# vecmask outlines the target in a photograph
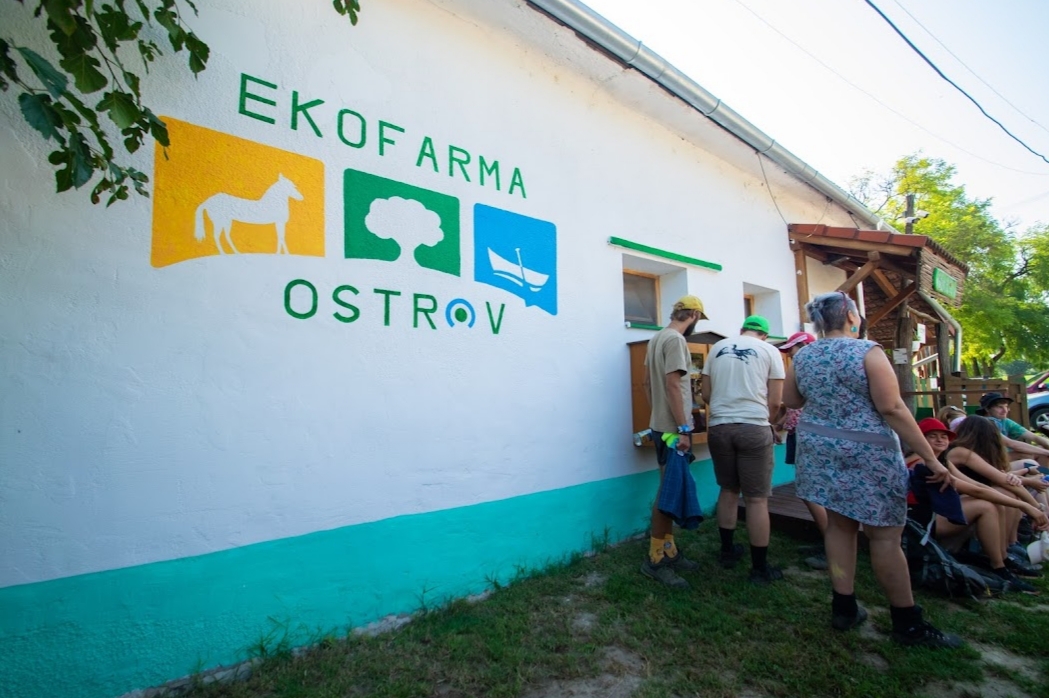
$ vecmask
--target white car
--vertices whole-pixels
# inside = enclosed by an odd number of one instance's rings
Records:
[[[1049,391],[1027,395],[1029,416],[1032,430],[1036,431],[1049,436]]]

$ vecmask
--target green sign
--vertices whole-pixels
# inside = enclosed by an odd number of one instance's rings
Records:
[[[933,272],[932,281],[933,290],[938,293],[948,298],[953,299],[957,297],[957,282],[953,277],[943,270],[939,268],[934,268]]]

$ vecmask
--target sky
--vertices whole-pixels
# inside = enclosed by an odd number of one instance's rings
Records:
[[[583,0],[586,4],[662,56],[800,158],[847,190],[850,179],[868,169],[886,173],[899,157],[918,152],[956,165],[956,180],[973,197],[993,199],[992,214],[1019,232],[1038,223],[1049,224],[1049,164],[1009,137],[921,59],[864,0]],[[1043,39],[1049,28],[1049,2],[1042,0],[872,0],[948,76],[1030,147],[1049,158],[1049,55]]]

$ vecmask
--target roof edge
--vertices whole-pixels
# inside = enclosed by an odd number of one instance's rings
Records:
[[[578,0],[525,0],[528,4],[576,32],[585,42],[594,46],[629,68],[637,70],[754,149],[759,156],[764,155],[783,168],[793,177],[831,199],[856,218],[878,230],[894,230],[891,226],[843,189],[792,153],[648,47]]]

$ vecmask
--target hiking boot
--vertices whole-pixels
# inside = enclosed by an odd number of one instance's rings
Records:
[[[767,565],[762,569],[752,568],[748,578],[751,583],[763,586],[775,581],[781,580],[785,577],[779,568]]]
[[[1024,516],[1021,520],[1018,527],[1018,540],[1020,544],[1029,543],[1036,538],[1036,534],[1033,528],[1032,521],[1028,516]]]
[[[742,559],[745,554],[745,549],[743,545],[739,543],[735,543],[732,547],[731,551],[720,550],[718,557],[718,561],[721,566],[726,569],[731,569],[735,567],[738,562]]]
[[[997,570],[992,570],[992,573],[1005,582],[1006,582],[1004,592],[1014,591],[1033,595],[1037,595],[1041,592],[1035,586],[1021,579],[1007,568]]]
[[[1036,567],[1019,559],[1010,553],[1006,556],[1004,561],[1007,569],[1018,577],[1031,578],[1040,578],[1042,575],[1041,571]]]
[[[868,617],[868,613],[864,607],[857,605],[857,609],[856,614],[851,616],[832,614],[831,626],[836,630],[847,631],[860,625],[866,621]]]
[[[915,625],[903,632],[892,631],[892,639],[899,644],[909,647],[918,647],[956,649],[961,647],[965,644],[962,639],[956,635],[944,633],[922,619]]]
[[[646,558],[640,568],[641,573],[671,588],[680,589],[686,589],[690,586],[688,582],[676,574],[666,558],[659,563],[653,564],[650,560]]]
[[[701,566],[697,563],[685,557],[679,549],[678,555],[672,558],[668,557],[664,558],[665,562],[673,568],[677,572],[695,572],[700,570]]]
[[[825,553],[820,553],[804,559],[806,565],[812,569],[824,571],[828,569],[828,562]]]

